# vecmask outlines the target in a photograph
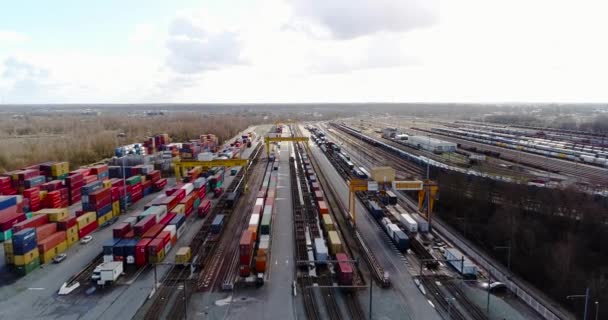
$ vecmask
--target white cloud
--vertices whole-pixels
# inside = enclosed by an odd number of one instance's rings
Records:
[[[143,23],[141,24],[137,24],[129,37],[130,41],[135,44],[140,44],[149,42],[155,39],[156,33],[155,27],[151,24]]]
[[[191,16],[179,16],[174,19],[170,25],[168,38],[166,42],[166,46],[169,51],[166,61],[167,66],[177,73],[186,74],[195,74],[210,70],[214,70],[233,65],[244,64],[241,54],[242,49],[238,33],[209,23],[206,19],[209,16],[196,14]]]
[[[29,39],[26,35],[17,32],[4,30],[0,30],[0,45],[4,43],[20,43],[28,41]]]
[[[295,14],[319,23],[326,28],[335,39],[350,39],[383,31],[394,32],[405,32],[435,24],[438,10],[438,0],[335,0],[331,1],[323,0],[291,0],[295,8]]]

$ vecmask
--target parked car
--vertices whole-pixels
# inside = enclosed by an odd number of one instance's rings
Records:
[[[89,235],[88,235],[84,237],[80,240],[81,245],[82,244],[86,244],[90,242],[91,240],[92,242],[93,237]]]
[[[67,254],[66,253],[63,253],[59,254],[53,258],[53,262],[56,263],[60,263],[66,259],[67,258]]]

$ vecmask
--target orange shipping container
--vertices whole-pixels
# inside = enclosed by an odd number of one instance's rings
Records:
[[[37,242],[39,243],[51,235],[57,232],[57,224],[55,223],[50,223],[44,225],[37,228],[36,229]]]
[[[67,237],[67,236],[65,231],[61,231],[53,234],[48,237],[42,241],[38,243],[38,248],[41,253],[46,252],[60,244],[61,242],[66,241]]]
[[[257,272],[265,272],[266,268],[266,257],[264,256],[258,256],[256,257],[255,268]]]

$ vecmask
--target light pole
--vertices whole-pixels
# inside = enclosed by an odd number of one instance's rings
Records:
[[[507,252],[507,266],[510,272],[511,268],[511,247],[510,245],[508,246],[495,246],[494,249],[495,250],[503,249],[504,251],[506,248]]]
[[[590,289],[587,287],[584,295],[570,295],[566,296],[566,300],[567,299],[584,298],[585,300],[584,315],[583,320],[586,320],[587,318],[588,304]],[[597,312],[597,306],[596,308],[596,314]]]
[[[595,301],[595,320],[598,320],[599,310],[599,301]]]

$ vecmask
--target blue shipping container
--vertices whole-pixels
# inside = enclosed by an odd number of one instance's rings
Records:
[[[169,223],[169,225],[175,225],[176,227],[176,229],[178,229],[184,224],[186,219],[185,215],[181,214],[177,214]]]
[[[106,241],[105,241],[102,246],[103,249],[102,250],[104,255],[113,255],[114,246],[118,244],[121,240],[122,239],[111,239]]]
[[[37,247],[36,230],[33,228],[26,228],[14,234],[12,238],[13,246],[13,251],[15,255],[22,255],[29,252]]]
[[[101,208],[97,211],[97,217],[100,217],[105,215],[111,212],[112,210],[112,205],[111,203]]]
[[[103,186],[101,181],[94,181],[82,187],[81,191],[82,195],[89,195],[89,194],[101,189],[102,189],[102,185]]]
[[[404,251],[408,249],[409,247],[409,238],[403,231],[399,230],[395,231],[393,236],[393,240],[397,247],[400,251]]]
[[[212,223],[211,228],[212,233],[219,233],[221,230],[223,226],[224,215],[217,215],[214,219]]]
[[[370,201],[369,204],[370,208],[370,212],[374,218],[379,219],[381,219],[383,216],[383,211],[379,205],[374,201]]]
[[[17,196],[0,196],[0,210],[2,210],[16,205],[17,203]]]

